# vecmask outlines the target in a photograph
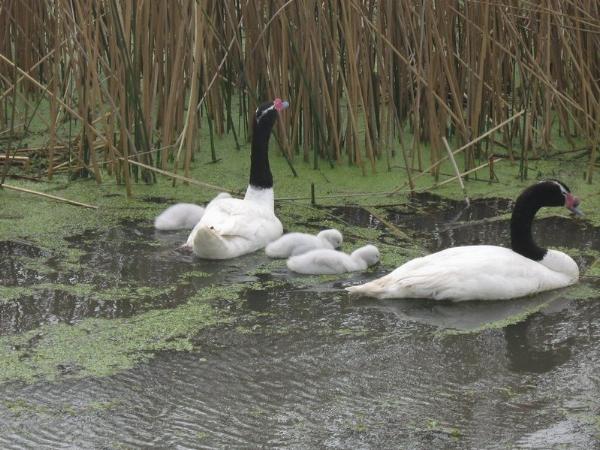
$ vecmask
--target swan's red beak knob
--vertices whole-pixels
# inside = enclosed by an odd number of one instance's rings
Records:
[[[276,98],[273,102],[273,104],[278,113],[284,109],[285,109],[289,106],[289,102],[287,101],[283,101],[279,98]]]
[[[580,201],[579,199],[572,194],[571,193],[567,193],[565,200],[565,207],[568,209],[576,215],[582,216],[583,212],[579,209]]]

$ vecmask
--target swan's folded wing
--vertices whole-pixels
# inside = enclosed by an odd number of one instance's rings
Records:
[[[411,268],[402,266],[388,276],[398,291],[403,292],[406,297],[445,299],[502,299],[528,295],[540,289],[540,281],[548,270],[538,263],[522,257],[507,249],[495,247],[490,255],[488,247],[472,247],[468,258],[458,258],[449,251],[446,258],[431,258],[425,257]],[[460,256],[460,252],[455,253]]]
[[[211,228],[222,237],[231,236],[241,237],[251,240],[263,234],[266,230],[270,230],[274,227],[281,227],[281,224],[271,211],[266,210],[259,208],[248,208],[248,204],[239,199],[228,198],[215,201],[210,203],[201,221],[202,226]]]
[[[540,264],[502,247],[488,246],[470,246],[453,248],[410,261],[387,275],[364,285],[347,288],[350,292],[381,298],[424,298],[460,300],[483,299],[504,299],[524,296],[561,286],[560,280],[561,275],[552,271]]]

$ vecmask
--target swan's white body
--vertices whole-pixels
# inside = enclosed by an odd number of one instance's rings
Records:
[[[563,287],[576,283],[579,275],[578,267],[571,257],[559,251],[549,250],[543,259],[539,262],[525,257],[507,248],[497,246],[477,245],[450,248],[433,254],[411,260],[387,275],[365,284],[346,288],[350,293],[378,298],[429,298],[439,300],[483,300],[506,299],[521,297],[544,291]]]
[[[187,203],[178,203],[169,207],[154,219],[154,227],[159,230],[168,230],[191,229],[199,222],[203,215],[205,209],[198,205]]]
[[[272,188],[262,189],[249,185],[244,199],[229,198],[215,199],[208,204],[203,216],[190,235],[185,246],[191,246],[197,256],[208,259],[229,259],[261,249],[270,242],[278,238],[283,232],[282,224],[274,214],[274,196]]]
[[[296,256],[290,257],[287,261],[287,268],[295,272],[305,274],[338,274],[364,270],[369,266],[378,262],[380,254],[377,248],[372,245],[367,245],[356,250],[350,255],[343,252],[330,249],[322,249],[312,250],[306,253]]]
[[[315,236],[310,234],[294,232],[285,234],[275,241],[268,244],[265,249],[265,253],[272,258],[285,258],[302,254],[315,249],[334,249],[340,247],[343,241],[343,236],[337,229],[328,229],[320,232]]]

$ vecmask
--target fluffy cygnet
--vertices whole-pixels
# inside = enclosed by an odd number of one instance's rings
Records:
[[[178,203],[169,207],[154,219],[154,227],[159,230],[169,230],[190,229],[194,227],[196,223],[200,220],[204,213],[204,208],[198,205],[187,203]]]
[[[288,233],[266,246],[265,251],[267,255],[272,258],[286,258],[292,256],[300,255],[314,249],[334,249],[340,247],[343,241],[343,236],[337,229],[328,229],[320,232],[315,236],[310,234],[294,232]]]
[[[312,274],[316,275],[325,274],[339,274],[343,273],[363,270],[379,261],[380,255],[379,250],[374,245],[367,245],[356,250],[349,255],[343,252],[330,249],[324,249],[312,250],[301,255],[290,257],[287,261],[287,268],[293,271],[304,274]]]
[[[204,214],[205,208],[196,204],[184,203],[178,203],[169,207],[154,219],[154,227],[159,230],[168,230],[191,229],[198,223]],[[212,201],[216,199],[230,197],[230,194],[226,193],[219,193]]]

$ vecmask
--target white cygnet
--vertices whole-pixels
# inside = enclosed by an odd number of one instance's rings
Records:
[[[340,247],[343,241],[343,236],[337,229],[328,229],[320,232],[315,236],[310,234],[294,232],[286,234],[266,246],[265,251],[267,255],[272,258],[286,258],[292,256],[300,255],[314,249],[334,249]]]
[[[169,207],[154,219],[154,227],[159,230],[169,230],[192,229],[200,220],[204,214],[205,208],[196,204],[184,203],[178,203]],[[219,193],[212,201],[216,199],[230,197],[229,193]]]
[[[190,229],[194,227],[204,214],[204,207],[198,205],[187,203],[178,203],[169,207],[154,219],[154,227],[159,230],[169,230]]]
[[[367,245],[356,250],[349,255],[343,252],[330,249],[324,249],[312,250],[301,255],[290,257],[287,261],[287,268],[297,273],[318,275],[325,274],[339,274],[347,272],[359,271],[363,270],[379,261],[380,255],[379,250],[374,245]]]

